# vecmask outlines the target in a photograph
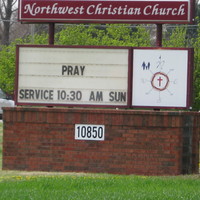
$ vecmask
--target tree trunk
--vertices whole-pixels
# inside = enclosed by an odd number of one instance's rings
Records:
[[[13,10],[13,0],[8,0],[6,1],[1,1],[0,14],[1,19],[2,17],[3,23],[3,27],[2,38],[2,42],[0,42],[4,45],[9,45],[10,41],[9,40],[9,35],[11,23],[11,17],[13,12],[12,8]]]
[[[3,23],[4,25],[2,36],[2,45],[9,45],[10,42],[9,39],[10,23],[11,22],[5,22]]]

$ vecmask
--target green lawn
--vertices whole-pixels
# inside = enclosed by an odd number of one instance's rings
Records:
[[[200,200],[200,177],[156,177],[134,176],[128,176],[98,175],[87,174],[89,175],[60,175],[48,176],[50,175],[42,176],[14,176],[0,177],[0,199],[18,200],[25,200],[30,199],[39,200],[37,199],[46,200],[60,200],[64,199],[83,200],[105,199],[110,200],[124,200],[128,199],[155,200],[171,199],[178,200],[182,199],[187,200]]]
[[[158,177],[136,176],[132,175],[128,176],[100,174],[58,173],[36,173],[30,172],[8,171],[4,171],[0,170],[0,200],[77,200],[152,200],[200,200],[200,175],[168,177]],[[2,144],[2,124],[0,124],[0,144]],[[2,145],[0,145],[0,154],[2,151]]]
[[[0,121],[0,169],[2,169],[2,142],[3,136],[2,138],[3,134],[3,125]]]

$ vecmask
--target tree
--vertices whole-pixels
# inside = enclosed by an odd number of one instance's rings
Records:
[[[196,8],[195,12],[195,16],[196,16],[200,17],[200,7],[199,0],[195,0],[195,8]]]
[[[87,26],[82,24],[80,25],[69,25],[56,34],[55,38],[56,38],[55,44],[64,45],[88,45],[111,46],[138,46],[136,47],[143,46],[151,46],[150,32],[145,29],[142,25],[139,25],[135,27],[134,32],[132,29],[131,25],[123,24],[116,24],[98,25],[92,24]]]
[[[183,26],[178,26],[174,27],[172,31],[170,36],[165,36],[167,37],[163,38],[163,46],[166,47],[187,47],[186,32],[187,34],[187,27]],[[167,38],[168,37],[170,38]]]
[[[7,93],[11,95],[13,94],[14,90],[14,84],[15,66],[15,45],[13,42],[13,44],[6,46],[7,45],[2,46],[0,53],[0,88]]]
[[[13,24],[11,20],[12,20],[12,16],[13,14],[17,9],[16,10],[15,5],[17,1],[18,0],[0,0],[0,9],[1,25],[2,32],[1,39],[1,44],[4,45],[9,45],[10,41],[10,37],[9,39],[10,33],[10,28],[12,25]]]

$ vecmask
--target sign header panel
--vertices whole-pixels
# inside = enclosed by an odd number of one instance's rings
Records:
[[[161,0],[157,1],[147,0],[140,1],[136,0],[123,1],[113,0],[58,0],[19,0],[19,20],[23,22],[55,22],[80,23],[178,23],[193,23],[193,14],[194,0],[183,0],[179,1],[175,0]]]
[[[16,104],[21,105],[29,105],[33,104],[42,105],[81,105],[96,106],[127,107],[128,103],[128,74],[129,66],[128,62],[129,58],[129,48],[105,48],[101,47],[97,48],[87,48],[63,47],[55,46],[51,47],[43,46],[18,46],[17,88],[17,95]]]

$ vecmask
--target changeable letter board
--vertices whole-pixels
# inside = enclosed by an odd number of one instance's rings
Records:
[[[77,48],[49,47],[18,46],[19,55],[18,60],[17,105],[26,104],[34,104],[63,105],[78,105],[109,106],[126,107],[128,104],[128,68],[129,48]]]

